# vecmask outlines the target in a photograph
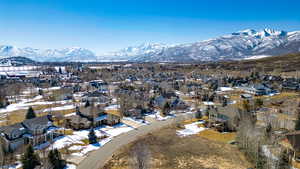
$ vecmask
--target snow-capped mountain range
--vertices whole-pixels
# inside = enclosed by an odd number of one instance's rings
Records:
[[[36,61],[58,61],[62,62],[75,61],[126,61],[149,62],[172,62],[195,61],[206,61],[229,60],[234,60],[252,58],[259,58],[265,56],[281,55],[282,54],[300,52],[300,31],[291,32],[281,31],[270,29],[266,29],[259,31],[249,29],[240,31],[227,35],[216,38],[193,43],[175,45],[157,44],[144,44],[137,46],[125,48],[116,52],[112,52],[97,56],[91,51],[87,49],[77,47],[61,49],[46,49],[46,50],[30,48],[19,48],[12,46],[0,46],[0,58],[18,56],[26,57]]]

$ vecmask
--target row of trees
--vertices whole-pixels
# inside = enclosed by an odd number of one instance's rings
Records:
[[[23,169],[33,169],[38,166],[41,165],[42,165],[41,160],[37,153],[35,153],[33,148],[32,145],[29,145],[26,150],[26,151],[23,156],[22,155],[21,161],[23,165]],[[61,169],[65,168],[66,164],[66,161],[62,159],[60,152],[56,149],[52,150],[50,150],[50,152],[48,154],[47,160],[50,164],[51,168],[56,169]]]
[[[274,168],[275,169],[285,169],[289,168],[289,162],[287,152],[281,151],[278,159],[276,160],[273,159],[264,155],[264,148],[267,148],[267,145],[273,145],[273,141],[271,136],[272,134],[272,124],[270,123],[266,126],[264,130],[255,127],[256,119],[253,115],[258,108],[262,107],[264,101],[260,99],[256,99],[251,105],[249,101],[244,101],[241,110],[239,110],[239,120],[237,132],[237,137],[236,139],[238,143],[240,149],[245,152],[250,161],[255,165],[255,168],[260,169]]]

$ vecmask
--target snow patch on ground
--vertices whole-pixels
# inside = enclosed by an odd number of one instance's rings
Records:
[[[71,164],[67,164],[67,166],[63,169],[76,169],[77,168],[76,165]]]
[[[203,102],[204,105],[215,105],[215,103],[213,102]]]
[[[51,105],[56,103],[57,104],[66,104],[72,102],[70,101],[58,101],[54,102],[44,101],[36,101],[42,99],[43,97],[39,95],[40,96],[37,96],[32,99],[23,99],[18,103],[11,104],[9,105],[5,108],[0,109],[0,113],[5,113],[20,110],[25,110],[32,106],[43,105]],[[51,109],[53,110],[56,108],[54,107]],[[67,107],[62,106],[65,108]],[[69,107],[68,107],[66,108],[71,108]],[[60,109],[59,107],[58,109]]]
[[[246,60],[251,60],[260,59],[268,57],[272,57],[268,55],[256,55],[258,56],[253,56],[243,59]]]
[[[140,125],[145,125],[149,124],[149,122],[142,119],[138,119],[131,117],[123,117],[123,120],[131,121],[135,123],[142,124]]]
[[[65,110],[75,109],[75,106],[73,105],[63,105],[65,106],[56,107],[45,109],[44,108],[43,112],[58,111]]]
[[[103,139],[99,142],[94,144],[90,144],[86,146],[77,146],[76,148],[80,149],[81,151],[76,153],[72,153],[72,155],[79,156],[83,156],[90,152],[98,149],[110,141],[111,141],[111,138],[107,138]]]
[[[120,105],[114,104],[116,105],[112,105],[105,107],[105,110],[115,110],[120,108]]]
[[[15,163],[10,165],[1,166],[2,169],[18,169],[22,168],[22,166],[21,161],[20,163],[19,161]]]
[[[111,127],[112,126],[106,126],[105,128],[101,128],[101,131],[103,131],[107,134],[113,137],[120,135],[120,134],[128,132],[134,129],[135,128],[133,128],[121,123],[122,124],[118,124]]]
[[[66,135],[55,138],[53,145],[48,142],[35,146],[35,149],[43,149],[48,147],[50,149],[60,149],[67,148],[72,151],[80,151],[72,154],[73,155],[79,156],[83,156],[85,155],[89,152],[98,149],[108,142],[112,140],[112,138],[121,134],[124,133],[128,132],[135,129],[131,127],[121,123],[113,126],[104,126],[98,127],[94,129],[95,133],[98,138],[103,138],[105,139],[101,139],[98,143],[94,144],[84,145],[86,144],[82,141],[88,139],[89,130],[86,130],[74,131],[72,135]]]
[[[88,139],[89,130],[81,130],[79,131],[74,131],[72,135],[68,135],[57,137],[59,138],[55,138],[54,143],[49,147],[52,148],[61,149],[72,145],[75,144],[84,145],[84,142],[81,140],[85,140]],[[95,131],[96,136],[98,137],[102,137],[107,136],[104,132],[96,128]]]
[[[196,122],[189,124],[185,125],[185,129],[181,130],[179,130],[177,131],[177,135],[181,136],[182,137],[183,137],[196,134],[202,131],[206,130],[206,128],[197,126],[200,124],[202,124],[205,122],[203,121],[198,121],[200,122]]]
[[[158,110],[153,114],[147,115],[147,116],[155,119],[159,121],[162,121],[172,118],[176,117],[174,116],[176,115],[172,114],[165,116],[161,116],[161,112]]]
[[[233,88],[229,87],[219,87],[219,89],[218,90],[222,92],[230,91],[235,90]]]

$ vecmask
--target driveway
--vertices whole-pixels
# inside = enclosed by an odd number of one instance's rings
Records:
[[[186,119],[192,118],[194,114],[180,114],[176,116],[176,117],[168,119],[164,121],[154,121],[148,125],[145,125],[128,132],[120,135],[114,138],[109,142],[99,149],[92,152],[84,159],[81,161],[77,167],[79,169],[98,169],[102,168],[105,164],[119,148],[132,142],[140,137],[145,135],[149,133],[164,127],[176,122],[182,121]]]

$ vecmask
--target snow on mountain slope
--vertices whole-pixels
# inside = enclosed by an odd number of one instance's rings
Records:
[[[292,32],[278,31],[269,29],[265,29],[261,31],[257,31],[248,29],[248,30],[241,31],[227,35],[217,38],[199,42],[187,44],[171,46],[172,47],[166,47],[162,50],[153,54],[149,55],[138,55],[130,61],[174,61],[178,62],[183,61],[205,61],[228,60],[233,60],[244,59],[252,56],[269,55],[279,55],[289,53],[300,52],[300,32]]]
[[[168,46],[164,44],[152,43],[154,44],[147,43],[149,44],[145,43],[138,46],[127,47],[127,48],[114,52],[107,53],[102,56],[101,57],[101,58],[105,58],[106,60],[119,61],[126,61],[131,60],[136,57],[139,56],[146,56],[151,57],[152,55],[156,55],[160,53],[164,48],[168,47]]]
[[[290,53],[300,52],[300,31],[289,32],[270,29],[266,29],[258,31],[250,29],[245,29],[247,30],[240,31],[227,35],[216,38],[198,42],[185,44],[173,45],[160,44],[156,43],[152,44],[143,44],[138,46],[130,47],[114,52],[112,52],[97,56],[91,51],[87,49],[77,47],[61,49],[48,49],[44,50],[31,48],[19,48],[12,46],[0,46],[0,58],[19,56],[26,57],[36,61],[58,61],[62,62],[77,61],[122,61],[145,62],[173,62],[196,61],[207,61],[230,60],[237,60],[249,58],[257,56],[267,56],[280,55]]]

